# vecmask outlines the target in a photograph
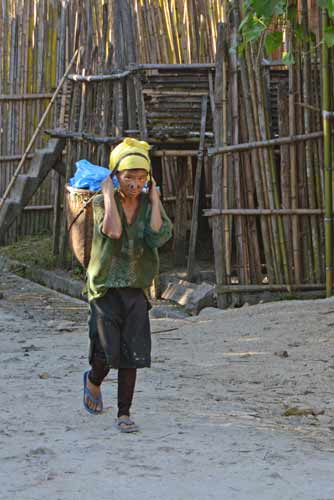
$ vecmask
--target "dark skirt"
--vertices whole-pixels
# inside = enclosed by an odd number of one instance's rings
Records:
[[[103,297],[90,301],[89,321],[89,335],[90,341],[89,360],[90,364],[94,353],[104,352],[106,363],[109,368],[138,368],[149,367],[151,363],[151,332],[148,312],[151,306],[142,289],[134,288],[111,288]]]

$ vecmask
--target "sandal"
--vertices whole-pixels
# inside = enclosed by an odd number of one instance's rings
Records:
[[[102,413],[103,409],[103,403],[101,394],[96,400],[93,396],[91,392],[87,386],[87,379],[89,371],[88,369],[85,373],[84,371],[83,380],[83,403],[84,407],[89,413],[94,414],[98,414]],[[96,405],[100,405],[101,408],[99,410],[95,410],[91,408],[87,405],[86,398],[87,398],[93,403]]]
[[[116,422],[116,427],[121,431],[119,432],[128,433],[132,433],[137,432],[139,431],[139,427],[135,424],[135,422],[128,417],[128,418],[117,419]]]

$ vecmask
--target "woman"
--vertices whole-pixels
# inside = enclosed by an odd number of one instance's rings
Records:
[[[145,292],[158,272],[159,263],[157,249],[170,239],[172,232],[172,226],[162,206],[157,186],[151,175],[151,166],[148,152],[150,147],[146,142],[127,138],[111,152],[110,167],[117,176],[120,187],[115,191],[111,175],[102,184],[102,194],[96,197],[93,204],[94,218],[94,227],[91,257],[87,272],[87,287],[90,310],[89,326],[90,346],[89,361],[92,368],[84,373],[84,406],[90,413],[99,414],[104,409],[100,387],[110,368],[118,368],[118,404],[117,427],[123,432],[135,432],[139,429],[130,416],[130,411],[135,385],[137,368],[149,367],[151,362],[151,338],[148,312],[150,308]],[[147,194],[142,191],[149,178],[151,186]]]

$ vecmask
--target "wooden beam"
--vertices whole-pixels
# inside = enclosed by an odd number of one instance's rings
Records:
[[[11,155],[9,156],[0,156],[0,163],[13,162],[19,161],[22,157],[22,155]],[[31,154],[28,154],[26,157],[26,159],[33,159],[31,158],[35,155]]]
[[[68,131],[63,129],[61,130],[54,129],[52,130],[48,129],[44,132],[52,137],[57,138],[62,138],[75,141],[81,141],[104,144],[109,144],[111,145],[116,144],[122,141],[124,137],[122,136],[101,136],[87,133],[83,132],[76,132]],[[152,157],[173,156],[185,157],[190,156],[198,156],[198,150],[172,149],[161,149],[150,152]],[[153,142],[160,143],[157,139],[154,141],[148,138],[148,142]],[[183,142],[183,138],[181,136],[178,142]]]
[[[182,71],[205,70],[215,70],[215,63],[193,63],[191,64],[148,64],[130,65],[130,69],[135,70],[151,70],[172,71]]]
[[[244,143],[230,146],[220,147],[216,147],[208,148],[208,155],[212,156],[228,154],[256,149],[295,143],[300,142],[304,142],[310,140],[315,140],[323,137],[323,132],[321,131],[306,134],[298,135],[279,138],[261,141],[257,141],[248,143]]]
[[[46,211],[53,210],[53,205],[29,205],[23,208],[24,211]]]
[[[71,74],[66,78],[72,81],[84,83],[97,82],[111,81],[120,80],[124,79],[132,73],[132,71],[128,70],[126,71],[120,72],[116,72],[106,75],[87,75],[87,76],[76,74]]]
[[[233,215],[238,216],[255,216],[260,215],[271,216],[302,215],[306,216],[313,215],[320,215],[324,214],[324,209],[306,209],[300,208],[302,209],[207,209],[203,210],[204,215],[208,217],[223,216],[229,216]]]
[[[255,293],[268,291],[275,292],[288,292],[302,290],[325,290],[325,284],[309,284],[289,285],[285,284],[271,285],[262,284],[264,285],[235,285],[227,285],[219,287],[217,285],[216,289],[217,293],[221,294],[228,293]]]
[[[18,101],[29,100],[37,100],[41,99],[42,100],[47,99],[51,99],[53,95],[52,93],[34,93],[32,94],[24,94],[20,95],[18,94],[0,95],[0,102]]]

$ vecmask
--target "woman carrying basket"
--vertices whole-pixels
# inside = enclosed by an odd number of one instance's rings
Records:
[[[110,167],[118,179],[119,188],[115,191],[111,175],[102,183],[102,193],[93,200],[94,226],[91,256],[87,272],[87,289],[90,308],[89,323],[90,350],[89,355],[90,369],[84,373],[84,406],[89,413],[100,414],[103,409],[102,397],[100,387],[110,368],[118,368],[118,411],[116,423],[121,432],[135,432],[139,429],[129,415],[135,387],[137,369],[151,366],[151,337],[148,311],[151,307],[144,292],[151,284],[158,271],[159,263],[157,249],[170,239],[172,232],[172,225],[163,208],[155,181],[151,176],[151,166],[148,152],[150,147],[146,142],[127,138],[113,150],[110,156]],[[150,185],[149,193],[144,193],[143,189],[148,180]]]

